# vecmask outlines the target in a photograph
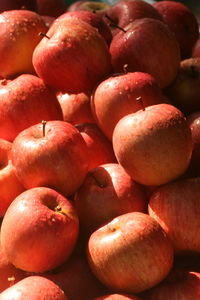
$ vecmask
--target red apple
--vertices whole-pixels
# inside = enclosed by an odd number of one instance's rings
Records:
[[[1,0],[0,5],[0,12],[1,12],[9,10],[13,10],[24,9],[31,10],[35,11],[36,7],[36,0]]]
[[[170,30],[174,33],[176,38],[180,46],[182,60],[183,59],[191,57],[193,48],[195,43],[198,38],[199,32],[199,27],[197,19],[194,13],[190,10],[191,9],[179,1],[164,1],[157,2],[153,4],[153,5],[161,15],[165,23],[169,26]]]
[[[113,36],[119,32],[121,30],[118,28],[123,28],[129,24],[137,19],[148,17],[149,18],[153,18],[157,19],[162,20],[161,16],[158,12],[152,5],[147,2],[139,0],[131,0],[133,1],[125,0],[121,0],[116,2],[106,11],[106,15],[105,18],[107,18],[107,22],[114,26],[111,27],[111,28]]]
[[[36,76],[29,74],[23,74],[10,81],[6,81],[4,80],[0,81],[0,112],[1,110],[0,119],[0,138],[5,139],[9,141],[13,141],[16,136],[23,130],[28,127],[44,120],[63,120],[62,111],[55,94],[53,90],[44,84],[42,80]]]
[[[96,300],[141,300],[141,298],[131,295],[125,294],[109,294],[107,295],[93,299]]]
[[[14,170],[14,168],[9,157],[12,146],[12,143],[2,139],[0,139],[0,217],[3,217],[7,209],[11,203],[15,198],[17,196],[25,190],[23,186],[19,181],[16,176]]]
[[[116,158],[114,154],[113,149],[111,142],[107,139],[96,124],[90,123],[83,123],[76,125],[76,126],[85,141],[88,148],[89,156],[89,165],[88,170],[90,170],[102,164],[116,162]]]
[[[200,207],[199,203],[200,199],[200,178],[190,178],[188,179],[181,179],[171,183],[169,183],[158,188],[156,190],[151,196],[149,200],[149,214],[160,224],[167,234],[171,240],[173,244],[175,251],[178,253],[189,251],[200,253],[200,238],[198,234],[200,223],[199,219]]]
[[[35,275],[36,276],[31,276],[24,279],[7,289],[2,293],[1,292],[0,299],[3,300],[23,300],[27,299],[32,300],[68,300],[67,296],[64,293],[57,285],[50,280],[47,279],[41,276]]]
[[[33,64],[38,75],[43,79],[45,83],[62,92],[73,93],[87,92],[94,88],[98,81],[111,72],[111,62],[110,55],[107,44],[96,28],[85,22],[74,18],[62,18],[61,20],[54,22],[48,31],[46,36],[36,47],[33,54]]]
[[[91,1],[83,0],[77,1],[77,0],[72,3],[72,4],[67,7],[67,11],[71,11],[70,12],[74,11],[78,11],[82,10],[91,11],[96,13],[102,16],[103,16],[111,5],[107,2],[103,1],[102,2],[98,1]]]
[[[9,207],[4,217],[1,228],[1,240],[2,248],[9,261],[16,267],[29,272],[42,272],[50,270],[62,264],[68,259],[72,252],[76,243],[79,231],[79,224],[75,209],[70,201],[62,195],[52,189],[44,187],[40,187],[36,188],[30,189],[22,193],[17,197],[15,199]]]
[[[112,136],[114,128],[119,120],[126,115],[137,111],[141,109],[141,100],[144,107],[155,104],[161,103],[167,101],[167,99],[164,95],[153,77],[149,74],[141,72],[128,72],[130,73],[115,75],[117,76],[111,76],[101,82],[97,86],[94,90],[91,99],[91,109],[94,117],[98,125],[109,140],[112,140]]]
[[[74,199],[77,212],[79,217],[80,223],[85,232],[91,233],[93,231],[104,224],[112,220],[113,218],[126,213],[135,211],[146,212],[146,200],[143,187],[133,181],[120,165],[115,163],[109,163],[107,164],[103,164],[93,169],[89,172],[80,188],[75,195]]]
[[[160,185],[176,179],[185,172],[189,165],[192,153],[193,145],[190,127],[189,126],[182,112],[172,105],[165,103],[149,106],[144,109],[128,115],[122,118],[117,124],[114,130],[113,137],[113,147],[117,160],[124,168],[127,173],[136,181],[145,185]]]
[[[189,58],[181,61],[180,65],[179,70],[175,79],[172,83],[166,90],[166,94],[173,104],[175,105],[186,115],[190,114],[200,109],[199,92],[200,94],[200,57],[198,58]]]
[[[133,22],[128,24],[125,28],[113,37],[110,46],[110,50],[113,68],[115,72],[122,72],[125,64],[127,67],[127,71],[131,72],[138,71],[149,73],[154,77],[161,88],[168,86],[175,78],[178,71],[180,60],[180,50],[179,45],[173,33],[169,29],[167,25],[162,22],[162,21],[150,18],[143,18],[141,19],[137,19]]]
[[[162,282],[160,284],[149,290],[145,298],[143,299],[148,300],[174,300],[181,299],[179,300],[185,299],[190,300],[199,299],[200,295],[200,273],[173,269],[173,273],[172,271],[169,276]]]
[[[131,212],[115,218],[104,226],[93,232],[89,239],[87,251],[88,255],[88,260],[91,268],[95,275],[107,286],[112,290],[124,293],[138,293],[148,289],[154,286],[160,282],[165,278],[172,267],[173,259],[173,248],[167,236],[158,223],[152,218],[146,214],[139,212]]]
[[[2,12],[0,15],[0,54],[1,58],[0,63],[0,76],[4,78],[10,78],[18,75],[24,73],[35,73],[32,62],[32,58],[33,52],[36,46],[40,41],[42,37],[38,34],[41,32],[46,33],[47,29],[43,20],[41,16],[36,13],[32,11],[26,10],[11,10]]]
[[[37,5],[37,9],[36,10],[38,14],[43,15],[55,17],[57,17],[64,13],[66,8],[65,1],[63,0],[36,0]]]
[[[43,273],[42,275],[51,280],[59,286],[65,293],[70,300],[86,300],[101,296],[107,292],[107,290],[96,278],[92,273],[88,265],[86,258],[82,255],[77,255],[71,257],[66,263],[59,267],[47,273]]]
[[[11,160],[18,178],[27,189],[33,187],[46,186],[51,187],[68,196],[73,195],[83,182],[88,170],[88,150],[86,144],[79,131],[72,125],[64,121],[50,121],[45,124],[38,123],[22,131],[14,140],[11,153]]]
[[[0,293],[1,293],[6,289],[15,284],[19,281],[26,277],[28,277],[27,276],[26,272],[16,268],[14,265],[9,262],[0,244],[0,279],[1,277],[0,284]]]
[[[57,98],[60,104],[62,110],[63,116],[64,121],[68,122],[74,125],[82,123],[95,123],[95,121],[92,114],[90,104],[90,96],[85,93],[72,94],[64,93],[64,94],[59,92],[57,95]]]
[[[110,28],[100,15],[91,11],[78,10],[76,11],[70,12],[66,12],[66,13],[61,15],[56,21],[63,19],[61,18],[71,17],[84,21],[96,28],[98,29],[98,31],[104,38],[108,45],[109,44],[110,44],[112,37],[111,31]]]

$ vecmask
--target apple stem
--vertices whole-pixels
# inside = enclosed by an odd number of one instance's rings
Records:
[[[140,96],[136,98],[136,102],[137,101],[141,104],[143,112],[144,110],[145,112],[145,107],[141,96]]]
[[[128,64],[124,64],[123,69],[124,74],[127,74],[128,72]]]
[[[48,38],[49,39],[51,38],[45,34],[46,33],[41,32],[40,31],[39,36]]]
[[[47,121],[43,120],[42,121],[42,125],[43,133],[43,137],[45,137],[45,129]]]
[[[126,32],[127,31],[123,29],[123,28],[116,24],[116,23],[111,17],[106,14],[105,15],[105,16],[110,22],[109,26],[112,27],[116,28],[124,32],[125,34]]]

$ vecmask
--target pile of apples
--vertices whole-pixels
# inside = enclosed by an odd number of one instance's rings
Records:
[[[46,0],[24,1],[5,0],[0,2],[0,215],[1,221],[0,244],[0,300],[184,300],[200,300],[200,44],[199,27],[196,15],[179,1],[163,1],[151,3],[140,0],[120,0],[112,5],[108,3],[82,0],[67,6],[63,1]]]

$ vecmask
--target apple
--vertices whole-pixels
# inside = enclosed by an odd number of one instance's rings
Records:
[[[151,18],[141,18],[129,23],[124,29],[114,36],[111,42],[110,47],[111,58],[114,71],[117,72],[122,72],[125,64],[127,67],[127,71],[132,72],[137,71],[149,73],[154,77],[161,88],[167,87],[175,78],[178,71],[180,60],[180,50],[179,45],[175,37],[166,24],[159,20]]]
[[[2,300],[23,300],[27,299],[32,300],[68,300],[67,296],[64,293],[57,285],[50,280],[38,275],[34,275],[29,277],[25,278],[11,287],[7,289],[3,292],[1,293],[0,298]]]
[[[141,298],[131,295],[125,294],[121,294],[113,293],[115,294],[110,294],[100,297],[93,299],[96,300],[140,300]]]
[[[73,195],[83,182],[88,170],[88,150],[86,144],[79,131],[70,123],[63,121],[49,121],[36,124],[20,132],[13,142],[11,153],[11,160],[15,169],[15,173],[20,182],[28,189],[33,187],[46,186],[57,190],[67,196]]]
[[[138,293],[146,290],[154,286],[163,280],[172,268],[174,254],[172,244],[159,224],[152,218],[148,215],[140,212],[131,212],[117,217],[92,233],[89,239],[87,249],[88,261],[92,271],[100,281],[112,290],[124,293]]]
[[[162,91],[155,80],[150,74],[142,72],[129,72],[116,75],[110,76],[106,79],[100,82],[94,90],[91,97],[91,110],[95,120],[105,135],[109,140],[112,140],[113,130],[119,120],[126,115],[137,111],[141,109],[141,104],[139,100],[142,99],[143,106],[146,107],[150,105],[156,104],[169,101]]]
[[[138,19],[147,17],[162,20],[161,16],[158,12],[152,5],[147,2],[139,0],[131,0],[133,1],[125,0],[121,0],[114,3],[110,7],[106,12],[105,19],[107,19],[107,23],[111,25],[111,29],[113,36],[117,34],[120,30],[121,27],[122,29],[130,23]]]
[[[79,223],[75,208],[69,200],[61,194],[54,190],[46,187],[39,187],[37,188],[29,189],[16,197],[7,210],[2,222],[1,231],[1,242],[2,248],[9,261],[17,268],[21,269],[28,272],[44,272],[53,269],[57,267],[68,260],[75,246],[79,232]]]
[[[48,29],[49,29],[51,25],[52,25],[56,18],[49,16],[41,16],[47,28]]]
[[[168,97],[174,105],[175,105],[186,115],[190,114],[200,109],[199,99],[200,87],[200,57],[198,58],[190,58],[182,60],[180,64],[179,70],[175,79],[168,87],[165,92]]]
[[[12,80],[0,80],[0,112],[1,110],[0,119],[0,138],[7,140],[12,142],[18,134],[20,132],[26,128],[39,122],[43,120],[63,120],[63,116],[61,108],[54,91],[43,83],[42,79],[30,74],[23,74]]]
[[[68,261],[59,267],[47,273],[44,273],[41,275],[51,280],[61,288],[65,293],[70,300],[84,300],[93,299],[100,296],[104,294],[108,291],[97,279],[92,273],[89,267],[86,259],[84,255],[73,255]]]
[[[110,221],[114,218],[118,216],[126,213],[135,211],[146,212],[147,208],[146,198],[143,187],[131,179],[131,178],[119,164],[115,163],[106,163],[108,164],[103,164],[89,171],[83,183],[77,192],[74,197],[74,201],[81,225],[84,231],[90,234],[99,227]]]
[[[197,233],[199,229],[199,210],[200,178],[199,177],[193,178],[180,179],[174,182],[169,183],[162,186],[158,188],[151,196],[149,200],[148,211],[149,209],[149,215],[153,217],[162,227],[165,231],[171,240],[173,244],[175,250],[177,254],[181,254],[187,252],[193,252],[200,253],[200,239]]]
[[[27,276],[26,272],[16,268],[14,265],[9,262],[0,244],[0,279],[1,277],[0,284],[0,293],[1,293],[6,289],[15,284],[19,281],[26,277],[28,277]]]
[[[9,10],[14,10],[25,9],[35,11],[36,7],[36,0],[1,0],[0,5],[0,12],[3,12]]]
[[[59,91],[74,94],[83,92],[87,92],[93,89],[96,84],[100,80],[111,71],[111,60],[108,47],[104,39],[94,27],[84,21],[73,18],[62,18],[59,22],[54,22],[48,31],[46,36],[36,47],[33,54],[33,64],[38,75],[43,79],[45,83]]]
[[[63,118],[63,120],[70,123],[74,125],[82,123],[95,123],[95,121],[92,114],[90,104],[90,95],[89,95],[85,93],[71,94],[58,92],[57,94],[57,98],[62,110]]]
[[[198,38],[199,34],[199,28],[198,21],[194,12],[190,8],[179,1],[168,1],[164,0],[166,1],[162,1],[154,3],[153,6],[159,12],[162,17],[164,22],[168,25],[171,30],[175,35],[176,38],[179,43],[181,52],[181,58],[183,59],[191,57],[193,48],[195,43]]]
[[[42,17],[35,12],[27,10],[8,10],[10,11],[5,11],[0,14],[0,54],[1,58],[0,63],[0,76],[4,78],[12,78],[20,74],[25,73],[29,73],[34,74],[35,72],[32,62],[32,58],[33,52],[36,46],[42,38],[39,34],[41,32],[46,33],[47,29]]]
[[[96,13],[102,16],[103,16],[111,5],[111,4],[107,3],[109,2],[101,1],[103,2],[95,1],[79,0],[81,1],[75,1],[70,5],[67,7],[67,11],[71,11],[70,12],[74,11],[78,11],[82,10],[91,11]]]
[[[189,165],[193,148],[191,130],[183,113],[174,106],[169,104],[161,103],[162,104],[152,105],[124,117],[117,123],[113,133],[113,149],[118,162],[123,166],[125,170],[135,181],[148,186],[156,186],[161,185],[176,179],[185,172]]]
[[[3,217],[7,209],[11,203],[15,198],[17,196],[22,193],[25,189],[23,185],[20,183],[15,174],[14,169],[14,168],[9,157],[12,146],[12,143],[2,139],[0,139],[0,192],[0,217]]]
[[[184,271],[180,269],[173,269],[173,271],[162,282],[156,286],[149,290],[144,298],[146,300],[170,300],[185,299],[190,300],[199,299],[200,295],[200,273],[194,272],[187,270]]]
[[[109,26],[100,15],[96,13],[91,11],[81,10],[77,10],[75,11],[63,13],[56,21],[63,19],[61,18],[72,17],[78,19],[78,20],[82,20],[86,22],[94,27],[98,29],[99,33],[103,36],[108,45],[110,44],[112,37],[111,30]]]
[[[57,17],[64,13],[66,8],[66,5],[64,0],[36,0],[37,5],[37,9],[36,10],[38,14],[43,15],[55,17]]]
[[[80,124],[77,124],[75,127],[78,129],[82,136],[85,141],[88,148],[89,156],[89,163],[88,170],[90,170],[102,164],[116,162],[116,158],[114,154],[113,149],[111,142],[107,139],[97,125],[93,123],[84,123]]]

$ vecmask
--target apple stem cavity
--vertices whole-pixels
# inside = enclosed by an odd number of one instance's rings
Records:
[[[47,121],[43,120],[42,121],[42,127],[43,133],[43,137],[45,137],[45,130]]]
[[[141,106],[143,111],[145,111],[145,107],[141,96],[140,96],[136,98],[136,102],[137,100],[139,102]]]
[[[50,37],[44,33],[42,32],[41,31],[38,35],[42,37],[47,37],[45,38],[50,39]]]
[[[118,25],[116,23],[111,17],[106,14],[105,15],[105,16],[110,22],[109,26],[115,28],[116,28],[124,32],[125,34],[126,32],[127,31]]]

